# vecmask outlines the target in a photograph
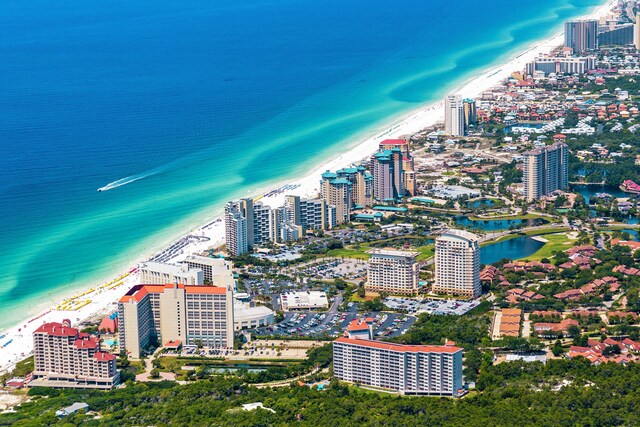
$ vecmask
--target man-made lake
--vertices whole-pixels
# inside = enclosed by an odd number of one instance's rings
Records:
[[[621,190],[617,187],[613,186],[593,185],[572,185],[571,188],[574,191],[582,195],[585,199],[588,202],[591,197],[595,197],[596,194],[601,193],[606,193],[611,195],[617,198],[626,198],[632,196],[632,195]]]
[[[472,209],[476,209],[480,208],[485,207],[489,208],[494,206],[495,204],[495,200],[489,199],[479,199],[481,200],[476,200],[471,202],[467,202],[467,207]]]
[[[514,260],[527,257],[533,254],[544,246],[544,242],[538,241],[528,236],[524,236],[482,247],[480,250],[480,264],[492,264],[504,258],[508,258]]]
[[[548,221],[544,219],[531,219],[527,220],[517,219],[500,219],[478,220],[472,220],[465,216],[456,216],[455,219],[456,224],[467,228],[485,231],[490,231],[507,230],[511,228],[532,226],[544,224]]]

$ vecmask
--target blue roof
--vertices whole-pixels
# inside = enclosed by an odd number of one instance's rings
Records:
[[[351,182],[346,179],[342,178],[338,179],[335,179],[329,182],[332,184],[344,184],[351,185]]]
[[[373,209],[376,210],[381,211],[400,212],[406,212],[409,210],[405,207],[401,207],[383,206],[374,206]]]
[[[431,199],[416,197],[415,197],[411,199],[412,202],[427,203],[435,203],[435,201]]]
[[[322,178],[327,178],[325,179],[333,178],[337,178],[337,174],[332,172],[326,171],[328,172],[326,172],[322,174]]]

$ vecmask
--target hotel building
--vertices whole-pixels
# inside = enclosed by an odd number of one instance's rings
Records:
[[[196,346],[198,343],[211,348],[226,348],[233,347],[233,332],[234,328],[233,311],[233,292],[231,287],[195,286],[168,284],[166,285],[137,285],[130,289],[118,302],[118,320],[120,349],[127,352],[131,358],[139,358],[144,350],[154,342],[161,344],[170,342]]]
[[[343,381],[388,389],[404,394],[444,396],[458,396],[463,387],[462,374],[463,349],[450,345],[443,346],[421,345],[404,345],[356,338],[351,333],[349,337],[341,337],[333,342],[333,362],[334,376]]]
[[[399,295],[415,295],[418,290],[419,266],[416,260],[418,252],[401,251],[381,249],[376,249],[368,252],[371,256],[368,263],[367,272],[368,279],[365,288],[366,291]]]
[[[243,213],[239,203],[229,202],[225,207],[225,240],[227,251],[232,255],[237,256],[242,255],[248,252],[250,247],[249,243],[248,232],[249,227],[247,223],[247,220]],[[251,224],[251,230],[253,230],[253,224]]]
[[[375,154],[371,158],[371,169],[373,177],[373,199],[382,203],[393,203],[405,196],[403,162],[403,154],[400,148],[392,148],[394,149],[381,151]]]
[[[75,328],[71,328],[68,320],[61,323],[45,323],[33,332],[34,350],[34,365],[33,378],[29,385],[31,387],[39,386],[59,388],[81,388],[110,389],[119,383],[119,373],[116,368],[116,355],[100,351],[100,343],[98,338],[79,331]]]
[[[223,287],[231,287],[235,284],[232,271],[233,267],[232,263],[222,258],[217,258],[194,255],[188,255],[182,263],[188,266],[189,269],[202,270],[204,283]],[[141,281],[141,283],[173,283],[176,281]]]
[[[465,131],[469,130],[471,126],[475,126],[477,123],[477,108],[476,101],[472,99],[463,99],[463,107],[464,127]]]
[[[479,247],[479,237],[467,231],[451,229],[436,238],[435,245],[435,281],[432,292],[453,295],[460,295],[475,298],[481,294]]]
[[[464,115],[464,109],[462,99],[460,95],[448,95],[445,99],[445,133],[452,136],[465,136]]]
[[[564,143],[558,142],[548,146],[542,147],[523,153],[524,159],[523,181],[524,183],[524,195],[528,201],[532,201],[540,197],[548,195],[557,190],[564,190],[568,185],[568,146]]]
[[[350,221],[351,211],[353,205],[352,196],[352,184],[347,178],[339,178],[337,173],[327,171],[322,174],[322,179],[320,184],[322,199],[330,206],[335,207],[335,225],[347,223]]]
[[[140,283],[172,283],[176,282],[191,285],[204,285],[204,272],[200,269],[191,269],[187,264],[177,265],[148,261],[139,266],[140,278]]]
[[[585,74],[590,70],[595,69],[595,62],[596,58],[592,56],[580,57],[547,57],[543,56],[537,58],[531,62],[526,64],[526,74],[533,76],[537,71],[542,72],[546,75],[553,73],[576,74]]]
[[[565,42],[564,46],[573,49],[573,52],[577,54],[590,50],[595,50],[598,45],[598,20],[574,20],[565,22]]]

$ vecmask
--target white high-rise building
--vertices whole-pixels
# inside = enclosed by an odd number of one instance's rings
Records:
[[[452,136],[465,136],[464,117],[464,107],[462,97],[459,95],[448,95],[445,99],[445,133]]]
[[[248,234],[247,236],[248,227],[247,220],[237,203],[229,202],[225,207],[225,239],[227,250],[231,255],[237,256],[247,253],[249,249]]]
[[[437,293],[475,297],[481,295],[479,244],[479,237],[467,231],[452,229],[439,236],[435,242],[435,283],[432,290]]]
[[[418,252],[403,251],[380,249],[376,249],[368,252],[371,256],[368,263],[367,272],[368,280],[365,286],[365,290],[375,292],[382,292],[390,294],[415,295],[418,290],[419,266],[416,259],[419,254]]]

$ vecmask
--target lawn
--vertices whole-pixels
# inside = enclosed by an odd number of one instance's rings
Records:
[[[365,246],[360,246],[362,247],[356,249],[351,246],[344,248],[331,250],[325,254],[322,255],[322,257],[338,257],[351,258],[365,260],[369,260],[369,255],[365,252],[371,249]]]
[[[569,239],[565,233],[559,233],[557,234],[548,234],[544,235],[544,239],[548,240],[543,247],[536,252],[532,255],[525,258],[531,261],[539,261],[545,258],[553,258],[553,252],[563,251],[572,247],[575,240]]]

